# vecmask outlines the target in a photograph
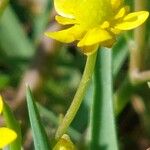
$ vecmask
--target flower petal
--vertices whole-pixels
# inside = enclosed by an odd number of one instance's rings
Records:
[[[55,8],[58,14],[64,17],[73,18],[74,18],[74,11],[78,5],[78,1],[80,0],[54,0],[54,2]]]
[[[4,128],[0,128],[0,148],[2,148],[6,146],[12,142],[12,141],[16,139],[17,135],[16,134],[13,130],[3,127]]]
[[[64,25],[75,24],[76,22],[76,20],[75,19],[67,18],[60,16],[57,15],[55,18],[58,23]]]
[[[120,30],[129,30],[135,28],[139,26],[145,22],[149,15],[150,14],[146,11],[141,11],[137,12],[131,13],[124,17],[123,21],[122,22],[117,24],[115,27],[116,28]]]
[[[61,41],[59,42],[69,43],[74,41],[80,39],[83,33],[82,29],[79,27],[81,26],[75,25],[74,26],[64,30],[53,32],[49,32],[45,33],[45,35],[56,40]]]
[[[100,43],[101,42],[103,42],[109,40],[113,38],[111,34],[105,30],[98,28],[94,28],[90,30],[89,30],[83,38],[78,44],[77,46],[80,47],[89,46]]]
[[[0,96],[0,115],[2,113],[3,107],[3,103],[2,96]]]

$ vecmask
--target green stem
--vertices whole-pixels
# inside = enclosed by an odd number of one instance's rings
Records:
[[[88,56],[87,59],[83,75],[80,83],[76,93],[72,102],[69,109],[68,110],[63,120],[62,121],[62,122],[58,128],[57,132],[56,133],[56,139],[59,139],[66,131],[70,124],[74,118],[80,106],[83,99],[88,86],[93,73],[96,59],[97,53],[96,51],[95,53],[92,53],[94,54]]]
[[[113,102],[112,79],[112,51],[107,49],[101,49],[98,55],[97,61],[95,69],[94,84],[94,99],[92,107],[91,116],[91,142],[90,146],[91,150],[95,149],[106,150],[118,150],[116,134],[114,116],[113,106]]]

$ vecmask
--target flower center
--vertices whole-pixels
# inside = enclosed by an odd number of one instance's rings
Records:
[[[78,9],[76,13],[76,18],[81,26],[82,26],[87,29],[95,27],[101,24],[105,21],[110,19],[112,17],[113,13],[110,0],[83,0],[78,7]]]

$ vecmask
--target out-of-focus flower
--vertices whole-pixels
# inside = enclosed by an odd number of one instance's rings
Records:
[[[59,140],[53,149],[54,150],[76,150],[76,149],[69,136],[65,134],[59,139]]]
[[[17,136],[15,132],[12,130],[8,128],[4,127],[0,127],[0,149],[6,146],[16,139]],[[0,97],[0,115],[2,113],[3,109],[3,101],[1,95]]]
[[[123,0],[54,0],[55,9],[59,15],[56,16],[56,21],[61,24],[64,25],[70,25],[70,26],[63,30],[54,32],[47,32],[46,35],[51,38],[55,39],[61,42],[68,43],[75,42],[73,41],[78,41],[77,46],[81,48],[82,51],[86,54],[91,54],[100,44],[100,46],[111,47],[114,43],[116,40],[116,35],[120,34],[123,31],[132,29],[137,27],[143,23],[144,23],[147,18],[148,18],[149,14],[147,11],[142,11],[130,13],[127,11],[129,10],[128,6],[124,6]]]

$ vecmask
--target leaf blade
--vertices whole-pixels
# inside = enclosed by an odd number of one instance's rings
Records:
[[[43,126],[40,119],[39,113],[36,106],[32,96],[32,94],[28,86],[27,89],[26,94],[27,98],[27,102],[29,117],[32,131],[33,135],[34,144],[35,148],[35,150],[49,150],[51,149],[50,146],[47,135],[46,134]]]
[[[113,95],[112,88],[112,67],[111,54],[111,50],[101,49],[98,56],[97,61],[95,72],[94,93],[94,99],[91,117],[92,122],[91,123],[91,144],[90,146],[91,150],[95,149],[99,149],[103,150],[107,149],[108,150],[118,150],[118,145],[116,135],[115,125],[113,109],[112,96]]]

